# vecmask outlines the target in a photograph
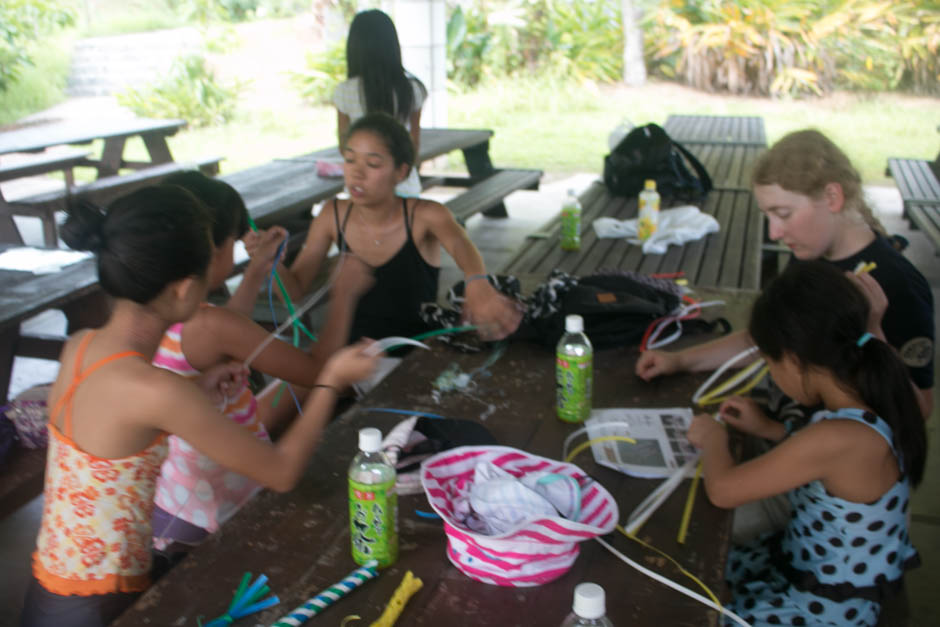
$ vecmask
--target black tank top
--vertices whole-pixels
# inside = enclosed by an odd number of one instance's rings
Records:
[[[350,335],[350,343],[364,337],[379,339],[389,336],[411,337],[430,329],[419,317],[420,305],[425,302],[436,302],[440,268],[431,265],[425,261],[413,240],[407,209],[406,199],[402,198],[403,217],[406,233],[406,241],[396,254],[386,263],[373,269],[375,282],[372,288],[361,297],[354,315]],[[353,207],[351,201],[341,224],[339,219],[337,203],[334,199],[333,210],[337,228],[337,244],[341,252],[350,251],[343,232]]]

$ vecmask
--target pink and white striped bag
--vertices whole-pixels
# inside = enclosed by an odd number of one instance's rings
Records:
[[[447,557],[461,572],[481,582],[505,586],[536,586],[553,580],[564,574],[571,566],[579,553],[578,542],[611,532],[616,526],[619,516],[617,504],[607,490],[575,465],[537,456],[514,448],[495,446],[468,446],[448,450],[429,458],[422,464],[421,481],[431,506],[443,520],[448,542]],[[575,479],[581,487],[580,509],[574,521],[558,515],[538,517],[523,521],[507,531],[497,535],[486,535],[469,530],[455,517],[454,502],[469,491],[473,481],[475,467],[481,462],[490,462],[519,479],[528,473],[547,472],[566,475]]]

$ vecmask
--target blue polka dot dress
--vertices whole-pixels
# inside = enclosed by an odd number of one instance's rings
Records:
[[[791,520],[784,530],[764,536],[751,545],[733,547],[729,555],[726,576],[734,598],[729,608],[753,625],[849,625],[872,626],[877,623],[881,601],[900,588],[904,571],[919,565],[919,557],[908,536],[906,517],[909,501],[909,480],[903,470],[903,460],[899,457],[903,472],[901,478],[875,502],[864,504],[843,500],[828,493],[820,481],[815,481],[791,491],[788,495],[792,508]],[[891,429],[885,421],[871,413],[855,409],[842,409],[835,412],[817,412],[812,422],[828,419],[850,419],[869,425],[890,443],[896,456],[900,454],[894,444]]]

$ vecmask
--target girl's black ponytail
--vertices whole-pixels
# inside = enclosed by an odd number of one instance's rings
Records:
[[[896,446],[902,457],[902,471],[908,474],[912,485],[917,485],[922,478],[926,457],[926,432],[924,422],[907,369],[893,348],[880,340],[865,337],[870,305],[863,293],[837,267],[823,261],[794,261],[768,286],[754,304],[748,331],[761,352],[768,358],[776,361],[789,354],[805,367],[817,366],[829,370],[845,389],[854,392],[892,428]]]

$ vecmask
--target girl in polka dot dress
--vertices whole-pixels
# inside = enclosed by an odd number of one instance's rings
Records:
[[[783,424],[763,415],[755,404],[729,400],[719,409],[722,420],[737,430],[778,443],[768,453],[737,465],[729,452],[727,428],[709,415],[696,416],[688,432],[690,441],[702,450],[706,491],[714,504],[729,508],[778,494],[786,494],[793,508],[790,521],[784,530],[760,537],[754,544],[734,547],[729,555],[727,577],[733,598],[730,608],[752,624],[815,625],[876,625],[882,601],[901,588],[904,571],[920,563],[909,537],[907,519],[910,489],[922,479],[926,453],[926,431],[905,366],[891,347],[867,332],[869,302],[852,281],[832,265],[817,261],[792,265],[764,291],[753,307],[749,332],[769,366],[774,381],[786,394],[807,406],[824,405],[805,428],[788,435]]]

